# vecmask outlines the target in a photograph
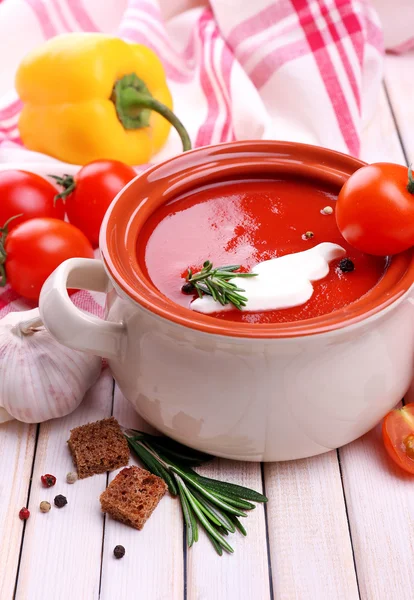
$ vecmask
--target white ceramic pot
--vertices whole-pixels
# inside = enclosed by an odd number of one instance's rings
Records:
[[[411,251],[393,259],[387,273],[373,291],[350,307],[323,317],[289,324],[256,326],[219,320],[177,306],[160,294],[144,276],[133,252],[140,227],[150,213],[173,193],[233,174],[300,172],[301,175],[340,186],[349,174],[361,166],[359,161],[330,151],[297,144],[270,142],[246,142],[202,149],[185,154],[152,169],[129,184],[114,201],[106,216],[101,233],[102,261],[72,259],[62,264],[47,281],[42,291],[40,303],[41,316],[50,333],[64,345],[105,356],[121,390],[143,417],[160,431],[185,444],[216,455],[241,460],[264,461],[287,460],[319,454],[352,441],[373,427],[401,398],[409,387],[412,376],[414,335],[413,289],[414,261]],[[67,293],[68,286],[107,292],[106,322],[76,309]]]

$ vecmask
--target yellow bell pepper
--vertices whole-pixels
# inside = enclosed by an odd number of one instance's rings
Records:
[[[172,123],[182,139],[184,151],[192,147],[187,132],[172,111],[172,100],[162,64],[153,51],[143,45],[128,43],[118,38],[96,33],[73,33],[55,37],[30,53],[20,65],[16,75],[16,89],[24,104],[19,120],[19,130],[23,143],[27,148],[47,154],[66,162],[82,165],[97,159],[115,159],[131,165],[145,164],[165,144]]]

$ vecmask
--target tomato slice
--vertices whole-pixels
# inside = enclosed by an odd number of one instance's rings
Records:
[[[385,447],[390,457],[394,460],[396,464],[409,473],[414,474],[414,403],[410,403],[400,409],[396,409],[387,414],[383,422],[382,431]]]

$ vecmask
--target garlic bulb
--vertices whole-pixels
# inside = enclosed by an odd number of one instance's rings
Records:
[[[101,371],[101,358],[64,347],[54,340],[42,325],[37,308],[30,311],[10,313],[0,320],[0,423],[12,418],[29,423],[36,423],[63,416],[73,411],[81,402],[86,392],[97,379]]]

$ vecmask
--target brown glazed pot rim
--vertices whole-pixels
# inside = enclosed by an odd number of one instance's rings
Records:
[[[347,155],[323,148],[291,142],[265,141],[246,141],[229,143],[192,150],[152,167],[131,181],[116,197],[107,212],[101,229],[100,246],[103,260],[109,274],[117,286],[134,302],[162,318],[189,328],[211,334],[247,338],[290,338],[327,332],[360,322],[384,309],[408,291],[414,280],[414,262],[412,249],[393,257],[383,278],[365,295],[353,303],[332,313],[306,320],[280,324],[253,324],[233,322],[198,313],[178,305],[159,292],[143,272],[137,260],[136,246],[139,232],[150,214],[158,207],[178,195],[200,186],[220,181],[259,177],[292,177],[305,178],[339,190],[347,178],[366,163]]]

